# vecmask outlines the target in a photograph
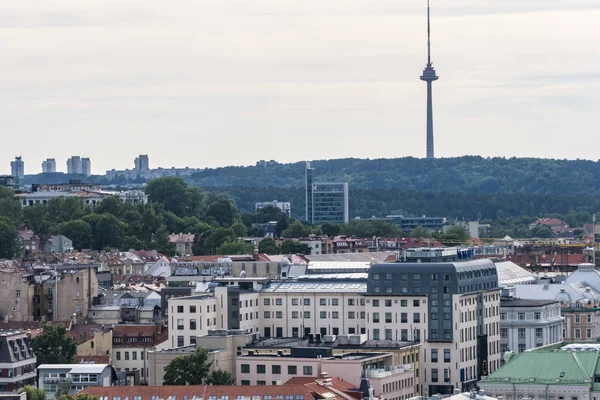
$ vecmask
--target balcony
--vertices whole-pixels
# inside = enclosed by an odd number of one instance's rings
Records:
[[[411,364],[404,364],[406,365],[392,366],[386,366],[385,368],[371,369],[365,369],[365,377],[373,379],[374,378],[383,378],[412,371],[413,369]]]

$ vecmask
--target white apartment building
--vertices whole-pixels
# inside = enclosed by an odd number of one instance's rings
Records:
[[[522,299],[509,296],[509,290],[505,290],[505,295],[501,299],[500,311],[501,319],[500,323],[501,343],[500,351],[504,353],[509,350],[519,354],[527,350],[552,344],[563,342],[563,326],[565,318],[561,316],[561,309],[560,302],[556,300],[544,300]]]
[[[244,292],[235,287],[220,286],[215,288],[214,293],[173,298],[168,300],[169,313],[169,343],[172,348],[194,345],[196,344],[197,336],[208,335],[209,330],[243,330],[250,333],[259,332],[260,321],[259,310],[259,293],[251,291]]]
[[[307,337],[311,334],[320,336],[364,334],[369,340],[422,342],[421,378],[421,395],[451,394],[456,390],[469,391],[480,378],[500,367],[500,293],[496,268],[491,260],[474,260],[468,251],[453,249],[420,249],[402,262],[373,265],[368,273],[317,275],[308,275],[295,280],[264,282],[253,290],[237,290],[233,287],[216,287],[214,294],[169,299],[170,340],[173,347],[190,345],[196,342],[191,336],[206,334],[209,329],[242,329],[248,332],[258,332],[263,338],[292,338]],[[430,258],[437,262],[427,262]]]

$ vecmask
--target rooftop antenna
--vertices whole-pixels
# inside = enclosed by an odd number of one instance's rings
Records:
[[[428,0],[427,5],[427,44],[428,62],[428,66],[431,66],[431,50],[430,29],[430,0]]]

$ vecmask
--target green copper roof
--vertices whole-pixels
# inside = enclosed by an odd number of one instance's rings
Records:
[[[484,382],[513,383],[530,383],[584,385],[591,385],[596,371],[600,352],[594,351],[579,352],[559,350],[543,351],[529,351],[523,353],[491,374]]]

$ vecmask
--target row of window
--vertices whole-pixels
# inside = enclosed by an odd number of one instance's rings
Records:
[[[124,360],[130,360],[130,356],[131,356],[131,360],[138,360],[138,351],[125,351],[123,352]],[[117,351],[116,350],[115,355],[116,360],[121,360],[121,351]],[[139,358],[140,360],[144,360],[144,356],[145,352],[142,350],[143,351],[139,351]]]
[[[531,318],[526,318],[527,316],[531,317],[531,313],[530,313],[521,312],[517,313],[517,320],[524,320],[529,319]],[[533,315],[533,319],[536,320],[540,320],[542,316],[542,312],[534,312]],[[501,313],[500,316],[501,320],[506,320],[509,318],[508,317],[507,313]],[[555,310],[557,311],[556,315],[554,315],[554,313],[549,312],[549,316],[556,316],[560,315],[560,310]],[[591,324],[591,315],[587,315],[587,322]],[[576,322],[579,323],[579,315],[577,315]]]
[[[451,350],[449,349],[444,349],[443,354],[443,362],[446,363],[450,363],[451,361]],[[438,349],[432,349],[431,352],[431,362],[433,363],[437,363],[438,361]]]
[[[287,375],[298,375],[298,366],[294,365],[287,365]],[[313,376],[313,366],[302,366],[302,372],[304,376]],[[281,365],[271,365],[271,373],[275,375],[280,375],[282,370]],[[266,374],[266,365],[258,364],[256,367],[256,374]],[[245,374],[250,372],[250,364],[241,364],[241,373]]]

